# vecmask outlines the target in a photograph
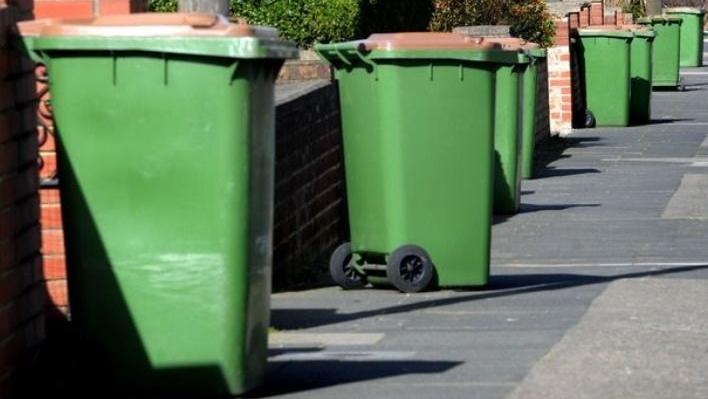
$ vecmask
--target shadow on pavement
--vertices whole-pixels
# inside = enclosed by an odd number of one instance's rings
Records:
[[[404,313],[431,308],[475,301],[541,292],[565,289],[593,284],[601,284],[608,283],[618,280],[662,276],[702,270],[708,270],[708,265],[679,267],[673,268],[620,274],[609,276],[599,276],[567,273],[527,274],[491,276],[489,285],[483,289],[460,291],[459,295],[444,298],[427,300],[345,314],[339,313],[336,308],[316,309],[272,309],[271,325],[275,328],[281,330],[303,329],[346,322],[371,317]]]
[[[539,176],[544,176],[545,171],[551,163],[557,160],[570,157],[570,155],[564,153],[567,148],[587,148],[599,146],[603,146],[601,137],[564,137],[554,136],[539,143],[536,148],[536,152],[534,172],[534,177]]]
[[[573,203],[569,204],[557,204],[541,205],[525,203],[521,203],[518,213],[514,214],[494,214],[492,222],[494,225],[503,223],[515,216],[522,214],[546,211],[560,211],[575,208],[592,208],[601,206],[601,204],[577,204]]]
[[[287,361],[270,361],[268,374],[262,388],[253,392],[246,396],[250,398],[260,398],[293,393],[364,381],[368,381],[410,374],[436,374],[443,373],[463,363],[464,362],[451,361],[378,360],[374,361],[358,360],[306,360],[293,362]]]
[[[578,175],[589,174],[597,174],[602,172],[598,169],[592,168],[586,168],[564,169],[560,169],[553,167],[547,167],[542,170],[536,175],[535,174],[535,179],[540,179],[552,177],[558,177]]]

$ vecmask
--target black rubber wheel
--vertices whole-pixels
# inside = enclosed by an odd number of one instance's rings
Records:
[[[587,108],[585,114],[585,118],[584,125],[585,123],[585,128],[594,128],[596,125],[596,121],[593,113],[588,109]]]
[[[337,285],[347,290],[352,289],[362,288],[367,285],[366,276],[361,274],[353,265],[353,255],[352,248],[350,243],[344,243],[335,250],[330,257],[329,268],[331,276]]]
[[[402,292],[409,293],[415,293],[423,291],[431,285],[435,273],[431,259],[427,252],[422,248],[414,245],[407,245],[397,248],[391,255],[387,267],[388,278],[392,285]]]

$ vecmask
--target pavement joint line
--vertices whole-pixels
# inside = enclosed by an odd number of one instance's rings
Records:
[[[376,360],[385,361],[410,359],[416,356],[416,352],[412,351],[322,351],[320,352],[298,352],[281,354],[269,358],[270,361],[315,361],[328,360],[361,361],[369,361]]]
[[[291,332],[277,331],[269,335],[269,344],[275,346],[311,345],[326,346],[346,346],[375,345],[384,338],[385,334],[381,333],[319,333]]]
[[[708,162],[708,157],[698,156],[700,157],[685,158],[681,158],[677,157],[673,158],[631,158],[607,158],[601,160],[604,162],[643,162],[666,163],[686,164],[690,164],[703,163]]]
[[[576,268],[585,267],[589,268],[596,267],[685,267],[708,266],[708,259],[704,261],[690,262],[618,262],[596,263],[592,262],[564,263],[546,263],[542,264],[522,263],[496,264],[491,267],[493,268],[498,267],[521,268]]]
[[[708,72],[696,71],[683,71],[679,73],[682,75],[697,76],[701,76],[708,75]]]

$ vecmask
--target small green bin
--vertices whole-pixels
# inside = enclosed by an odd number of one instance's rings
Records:
[[[436,281],[439,286],[482,286],[488,282],[492,202],[495,99],[495,75],[501,65],[518,63],[519,56],[516,52],[503,51],[499,45],[452,33],[373,34],[367,40],[315,46],[316,51],[333,66],[339,83],[351,243],[345,243],[334,252],[330,261],[330,270],[335,281],[344,288],[363,287],[368,281],[386,279],[396,288],[405,292],[422,291]]]
[[[652,56],[653,44],[656,36],[656,32],[642,25],[625,25],[624,28],[634,32],[634,38],[631,45],[631,86],[630,103],[631,121],[635,124],[643,124],[648,123],[651,119],[651,106],[652,86],[651,82],[652,72]]]
[[[540,48],[529,48],[527,53],[530,57],[531,61],[523,76],[523,111],[522,134],[522,149],[521,174],[523,179],[528,179],[533,178],[535,145],[536,139],[537,105],[537,98],[538,78],[539,68],[546,62],[547,53],[546,49]]]
[[[657,34],[653,44],[652,57],[652,87],[676,88],[680,86],[680,78],[679,74],[681,31],[682,19],[678,17],[668,16],[652,16],[654,17],[641,18],[637,21],[639,24],[651,26]]]
[[[577,50],[580,62],[580,67],[585,90],[587,106],[594,116],[597,126],[628,126],[630,122],[630,46],[634,37],[631,32],[612,26],[595,26],[590,28],[578,30]]]
[[[681,7],[677,8],[668,8],[663,11],[670,16],[678,17],[682,19],[681,29],[680,50],[680,66],[685,67],[701,67],[703,64],[704,36],[703,31],[705,10],[698,8]]]
[[[82,333],[88,351],[96,357],[90,361],[114,386],[100,389],[199,396],[240,394],[261,384],[266,366],[270,305],[271,245],[274,160],[274,82],[284,58],[296,56],[296,47],[278,39],[276,30],[231,23],[219,16],[208,14],[137,14],[72,21],[35,21],[19,25],[27,52],[47,65],[57,132],[59,177],[64,225],[72,322]]]

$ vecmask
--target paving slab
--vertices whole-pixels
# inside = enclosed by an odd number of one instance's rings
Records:
[[[614,281],[593,303],[578,325],[569,331],[559,343],[535,365],[530,374],[508,399],[560,399],[573,398],[586,399],[627,398],[689,398],[702,399],[708,397],[708,307],[696,305],[708,303],[708,286],[701,280],[635,279]]]

